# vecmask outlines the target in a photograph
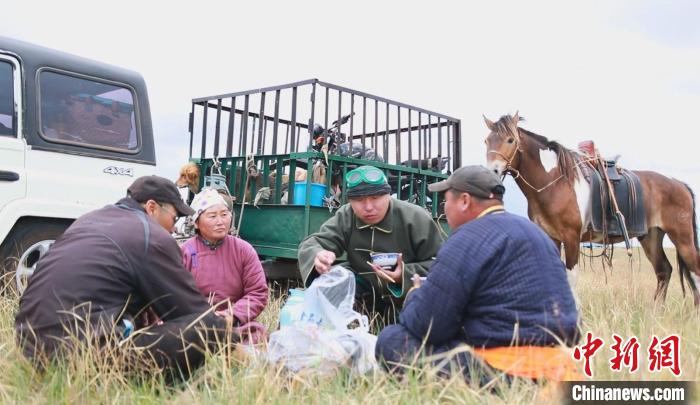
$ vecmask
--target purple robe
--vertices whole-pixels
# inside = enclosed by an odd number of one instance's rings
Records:
[[[241,239],[228,235],[216,249],[211,249],[198,237],[193,237],[181,246],[184,266],[193,276],[196,284],[202,294],[209,298],[210,303],[217,307],[217,311],[227,311],[235,317],[239,324],[241,332],[247,340],[253,343],[258,343],[266,339],[266,328],[261,324],[254,321],[264,309],[268,301],[268,289],[264,272],[261,263],[255,250],[249,243]]]

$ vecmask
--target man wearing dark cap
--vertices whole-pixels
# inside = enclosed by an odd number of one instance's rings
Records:
[[[375,354],[391,369],[401,371],[399,364],[410,364],[424,343],[424,354],[440,360],[444,372],[449,373],[450,365],[459,366],[466,378],[475,377],[483,383],[490,367],[506,370],[509,375],[530,378],[563,378],[567,370],[560,367],[571,364],[569,357],[556,347],[559,343],[572,344],[578,339],[577,326],[578,315],[559,252],[548,236],[536,225],[525,218],[505,212],[502,201],[505,188],[495,174],[483,166],[466,166],[455,171],[447,180],[429,185],[429,191],[445,192],[445,211],[452,233],[440,250],[427,278],[422,284],[417,279],[407,298],[398,323],[382,330],[378,337]]]
[[[127,196],[116,203],[88,213],[77,219],[39,261],[20,302],[15,322],[18,341],[27,357],[38,362],[68,355],[77,341],[90,341],[99,345],[120,344],[128,339],[161,368],[166,369],[168,377],[186,376],[204,361],[203,348],[216,349],[216,338],[223,340],[226,336],[227,321],[209,312],[210,307],[195,285],[191,275],[184,269],[180,250],[170,233],[178,217],[192,214],[193,210],[182,201],[174,183],[159,176],[146,176],[137,179],[128,189]],[[145,312],[161,320],[143,331],[138,328]]]
[[[336,259],[344,253],[347,255],[347,267],[356,274],[356,297],[372,311],[389,314],[394,305],[400,305],[414,275],[425,276],[442,242],[438,228],[427,211],[417,205],[391,198],[390,193],[391,189],[383,172],[374,166],[363,166],[346,173],[346,191],[349,203],[342,207],[322,225],[318,232],[308,236],[300,245],[298,251],[299,265],[304,283],[308,286],[316,276],[327,272]],[[372,264],[372,253],[400,253],[401,257],[391,271]]]

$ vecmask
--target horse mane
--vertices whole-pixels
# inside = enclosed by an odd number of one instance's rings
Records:
[[[562,175],[568,179],[574,181],[578,178],[578,173],[575,169],[580,157],[579,154],[565,147],[556,141],[552,141],[543,136],[517,126],[518,122],[514,122],[514,117],[507,115],[503,115],[498,121],[494,123],[499,134],[509,133],[517,138],[521,135],[525,135],[544,147],[556,153],[558,167]],[[519,134],[512,134],[512,124],[519,129]],[[518,121],[524,121],[524,117],[518,117]]]

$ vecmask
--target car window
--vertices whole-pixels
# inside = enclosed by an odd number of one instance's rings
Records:
[[[139,139],[137,131],[133,95],[127,88],[116,85],[49,71],[41,71],[40,76],[40,87],[41,131],[43,137],[49,141],[76,144],[83,146],[130,151],[138,151]]]
[[[13,68],[11,64],[4,61],[0,61],[0,136],[15,136],[14,125],[14,100],[13,77]]]

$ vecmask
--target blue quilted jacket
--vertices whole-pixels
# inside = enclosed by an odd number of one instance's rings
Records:
[[[456,340],[478,347],[507,346],[513,344],[554,345],[561,341],[570,345],[578,340],[577,322],[578,316],[574,300],[559,253],[551,239],[535,224],[525,218],[508,213],[502,212],[490,214],[462,225],[456,229],[440,250],[423,285],[409,295],[400,316],[400,323],[421,340],[426,336],[428,345],[441,345]]]

